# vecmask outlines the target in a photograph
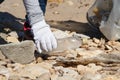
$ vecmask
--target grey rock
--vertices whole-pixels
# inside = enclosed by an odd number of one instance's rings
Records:
[[[52,80],[50,78],[50,74],[46,73],[41,75],[35,80]]]
[[[33,61],[35,57],[34,58],[34,53],[35,49],[33,41],[24,41],[20,43],[14,43],[3,45],[0,46],[0,48],[2,52],[6,57],[14,62],[19,63],[23,63],[23,64],[32,62]]]
[[[64,77],[58,77],[57,80],[77,80],[73,78],[74,77],[68,76],[70,77],[66,76],[62,76]]]
[[[82,80],[101,80],[102,76],[99,74],[94,74],[88,73],[84,75],[81,79]]]
[[[5,57],[0,50],[0,60],[4,60],[5,58]]]
[[[72,69],[61,67],[55,67],[55,70],[58,71],[59,74],[57,75],[59,75],[57,80],[76,80],[79,74],[78,73],[78,72]]]
[[[9,77],[9,80],[20,80],[20,77],[16,75],[13,75]]]
[[[0,61],[0,66],[8,65],[6,64],[8,63],[4,61]]]
[[[10,76],[10,72],[9,69],[5,68],[7,67],[1,66],[0,67],[0,75],[4,75],[6,78],[6,80],[8,80],[9,76]]]

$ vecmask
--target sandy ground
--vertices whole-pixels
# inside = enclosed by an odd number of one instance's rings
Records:
[[[86,14],[89,8],[93,3],[96,0],[89,0],[89,2],[86,0],[64,0],[64,1],[59,3],[59,2],[56,1],[58,0],[52,0],[57,2],[48,2],[46,13],[45,17],[48,22],[52,27],[57,28],[63,30],[68,30],[77,32],[81,33],[90,34],[90,36],[94,37],[96,36],[93,29],[89,26],[87,21],[86,18]],[[23,5],[22,0],[5,0],[0,6],[0,17],[7,19],[8,19],[9,16],[11,20],[12,19],[14,20],[11,23],[14,21],[13,25],[14,24],[16,25],[13,26],[19,27],[18,26],[22,28],[24,26],[22,25],[25,20],[25,17],[24,17],[26,13],[25,14],[25,9]],[[57,24],[52,22],[50,21],[57,21]],[[15,23],[18,23],[16,24]]]
[[[89,5],[90,7],[91,5],[94,1],[95,0],[89,0],[89,2],[85,0],[81,1],[82,0],[64,0],[64,1],[60,3],[56,2],[49,2],[47,6],[46,15],[46,19],[49,20],[73,20],[81,22],[86,22],[86,13],[88,9]],[[18,18],[20,18],[24,19],[25,11],[22,1],[23,0],[11,0],[13,1],[9,0],[5,0],[0,6],[0,12],[7,12],[12,15]],[[82,2],[84,3],[80,3],[80,1]]]
[[[91,26],[89,26],[86,18],[86,14],[89,8],[93,3],[96,0],[61,0],[64,2],[48,2],[45,18],[48,24],[50,24],[53,30],[57,32],[58,30],[58,35],[72,36],[76,32],[84,34],[86,34],[91,37],[91,38],[85,36],[80,40],[82,41],[82,45],[78,48],[74,50],[68,50],[55,55],[53,54],[47,56],[39,54],[35,54],[36,59],[32,63],[23,65],[24,64],[15,63],[3,56],[3,50],[2,52],[0,47],[0,80],[120,80],[120,50],[120,42],[118,41],[107,41],[104,39],[99,37],[101,37],[102,36],[99,31],[95,31]],[[1,4],[0,5],[0,45],[3,38],[5,42],[9,43],[13,43],[19,42],[17,32],[19,32],[23,33],[23,24],[25,21],[25,9],[23,5],[22,0],[6,0]],[[4,47],[5,51],[8,51],[8,48]],[[48,0],[51,1],[62,1],[60,0]],[[27,55],[26,59],[30,57],[30,55]],[[16,55],[16,59],[20,57]],[[14,33],[10,35],[11,31],[12,32]],[[92,38],[93,37],[98,37],[96,38]],[[55,29],[53,28],[57,28],[57,30]],[[11,28],[10,30],[8,29]],[[65,30],[63,31],[60,30]],[[11,52],[11,47],[10,50]]]
[[[18,18],[24,19],[25,11],[22,0],[5,0],[0,6],[0,12],[3,13],[4,13],[4,12],[9,14],[10,15],[15,17]]]

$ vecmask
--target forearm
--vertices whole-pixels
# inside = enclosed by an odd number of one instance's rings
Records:
[[[39,1],[37,0],[23,0],[26,10],[27,15],[30,23],[30,25],[32,25],[44,19],[43,13],[40,7]]]

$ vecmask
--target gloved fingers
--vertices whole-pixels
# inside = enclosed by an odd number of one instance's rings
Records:
[[[57,48],[57,41],[55,37],[54,36],[51,37],[52,39],[51,38],[52,48],[55,49]]]
[[[36,43],[37,49],[40,54],[42,51],[40,47],[40,42],[38,41],[34,42]]]
[[[41,42],[41,46],[43,50],[48,51],[46,44],[46,42],[44,38],[39,42]]]
[[[47,37],[46,42],[47,49],[48,51],[52,51],[52,46],[50,37]]]

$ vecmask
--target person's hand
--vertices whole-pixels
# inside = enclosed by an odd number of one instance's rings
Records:
[[[42,21],[41,21],[37,23],[36,23],[32,26],[32,30],[34,37],[34,38],[36,45],[37,48],[40,53],[44,50],[48,52],[48,51],[52,51],[53,49],[57,48],[57,42],[53,34],[50,29],[50,26],[47,24],[46,23],[44,20]]]

